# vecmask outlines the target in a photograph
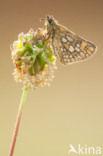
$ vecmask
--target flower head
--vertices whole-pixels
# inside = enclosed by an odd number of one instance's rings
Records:
[[[25,84],[29,87],[36,88],[40,86],[45,86],[43,85],[49,84],[50,80],[52,80],[54,76],[54,69],[56,69],[56,57],[55,57],[52,49],[49,42],[46,38],[46,37],[45,33],[43,29],[39,29],[36,31],[35,32],[32,28],[27,34],[22,33],[18,35],[18,40],[13,42],[13,44],[11,48],[12,52],[12,56],[13,64],[15,65],[14,76],[16,81],[23,82],[24,86]]]

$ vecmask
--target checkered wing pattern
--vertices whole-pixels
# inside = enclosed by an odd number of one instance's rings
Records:
[[[58,24],[56,30],[55,28],[55,32],[52,38],[52,46],[56,55],[57,55],[61,63],[65,65],[75,63],[86,60],[87,59],[94,54],[96,50],[96,46],[92,43],[89,41],[88,41],[77,35],[63,26]]]

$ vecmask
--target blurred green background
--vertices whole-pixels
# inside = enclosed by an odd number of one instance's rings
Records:
[[[36,29],[42,25],[38,20],[46,15],[52,15],[61,23],[76,33],[93,42],[98,46],[98,51],[92,58],[85,62],[72,65],[65,67],[59,64],[58,69],[55,73],[55,78],[50,87],[40,88],[34,91],[30,89],[28,94],[23,113],[23,116],[18,137],[14,156],[68,156],[69,144],[73,144],[76,148],[77,144],[92,146],[90,145],[99,146],[103,146],[103,122],[102,124],[103,116],[103,60],[103,0],[60,0],[51,0],[53,1],[45,0],[28,0],[30,1],[20,0],[16,1],[12,0],[1,0],[0,7],[0,70],[0,94],[1,98],[0,107],[0,156],[7,156],[10,144],[12,134],[22,90],[22,84],[15,83],[12,74],[13,70],[13,66],[11,58],[10,45],[13,41],[17,39],[17,35],[21,32],[27,32],[31,28]]]

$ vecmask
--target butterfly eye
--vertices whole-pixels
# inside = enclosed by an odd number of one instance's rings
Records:
[[[48,22],[51,24],[52,23],[52,19],[48,19]]]
[[[51,17],[47,16],[47,21],[48,19],[49,24],[52,24],[53,21]]]

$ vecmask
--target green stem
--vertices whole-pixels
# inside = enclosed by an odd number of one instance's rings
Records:
[[[13,136],[10,148],[9,155],[7,156],[13,156],[14,150],[15,148],[16,140],[18,133],[21,119],[23,108],[27,93],[28,89],[29,88],[25,86],[23,90],[23,93],[22,94],[20,103],[18,113],[16,122],[13,134]]]

